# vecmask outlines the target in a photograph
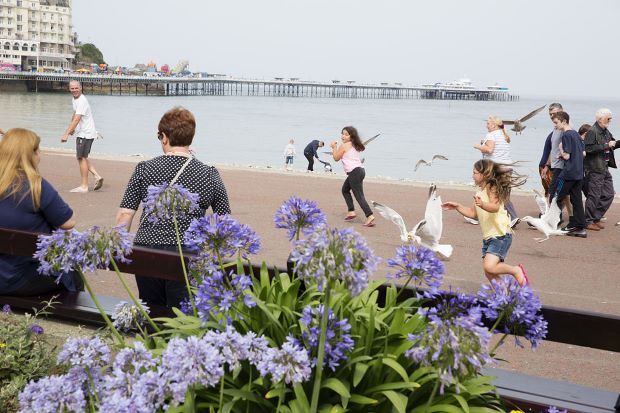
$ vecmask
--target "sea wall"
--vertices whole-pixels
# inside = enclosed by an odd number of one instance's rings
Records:
[[[4,80],[0,80],[0,92],[28,92],[28,86],[27,81]]]

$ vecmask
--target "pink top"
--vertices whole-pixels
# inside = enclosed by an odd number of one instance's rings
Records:
[[[353,146],[347,150],[343,155],[342,159],[343,166],[346,173],[350,173],[350,172],[357,167],[363,167],[360,158],[359,152]]]

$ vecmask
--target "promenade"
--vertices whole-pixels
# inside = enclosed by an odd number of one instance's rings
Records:
[[[613,225],[620,220],[620,205],[614,204],[607,215],[607,228],[599,232],[589,232],[587,239],[557,237],[542,243],[535,242],[532,238],[541,235],[522,224],[517,228],[508,259],[509,264],[523,263],[528,272],[532,285],[544,304],[620,315],[620,285],[618,278],[620,243],[620,228]],[[261,251],[253,262],[265,260],[268,264],[283,266],[290,248],[285,231],[274,228],[273,215],[282,202],[292,195],[315,200],[327,216],[330,225],[340,227],[352,226],[365,237],[375,253],[384,259],[374,277],[383,278],[387,271],[386,260],[394,256],[396,247],[401,245],[397,227],[377,215],[377,227],[363,228],[362,213],[358,211],[359,218],[352,222],[342,221],[346,210],[340,191],[343,175],[307,174],[302,171],[287,173],[281,170],[218,167],[227,188],[233,216],[242,223],[250,225],[261,237]],[[539,376],[563,380],[620,392],[620,384],[611,378],[620,377],[620,354],[546,342],[536,351],[514,348],[512,340],[508,340],[498,355],[510,363],[501,363],[500,367]],[[105,179],[102,190],[85,194],[68,193],[79,181],[78,167],[73,154],[44,151],[40,168],[44,177],[50,181],[74,210],[79,230],[93,225],[112,226],[126,184],[138,158],[95,159],[96,168]],[[486,281],[482,273],[480,258],[481,234],[479,227],[465,223],[458,213],[445,210],[442,242],[454,245],[454,256],[446,264],[445,289],[448,285],[474,294],[481,283]],[[366,198],[387,204],[400,213],[410,228],[423,216],[427,191],[426,185],[382,181],[368,178],[365,182]],[[126,296],[115,276],[101,272],[91,277],[95,290],[100,294]],[[438,186],[443,201],[451,200],[469,204],[472,200],[473,188]],[[520,215],[537,215],[537,208],[532,195],[516,191],[512,199]]]

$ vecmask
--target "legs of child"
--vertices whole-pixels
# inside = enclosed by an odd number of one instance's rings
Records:
[[[501,281],[501,274],[511,274],[521,287],[527,283],[522,267],[518,266],[512,266],[502,262],[498,256],[488,253],[483,257],[483,267],[485,274],[490,283],[493,279],[497,282]]]

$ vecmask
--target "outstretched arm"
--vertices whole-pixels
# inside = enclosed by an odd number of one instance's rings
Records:
[[[61,142],[65,142],[69,139],[67,138],[74,133],[75,129],[79,123],[82,115],[74,114],[72,118],[71,122],[69,126],[62,137],[61,138]]]
[[[477,219],[477,213],[474,207],[466,207],[459,203],[449,201],[442,204],[442,208],[446,210],[455,210],[462,215],[472,219]]]

